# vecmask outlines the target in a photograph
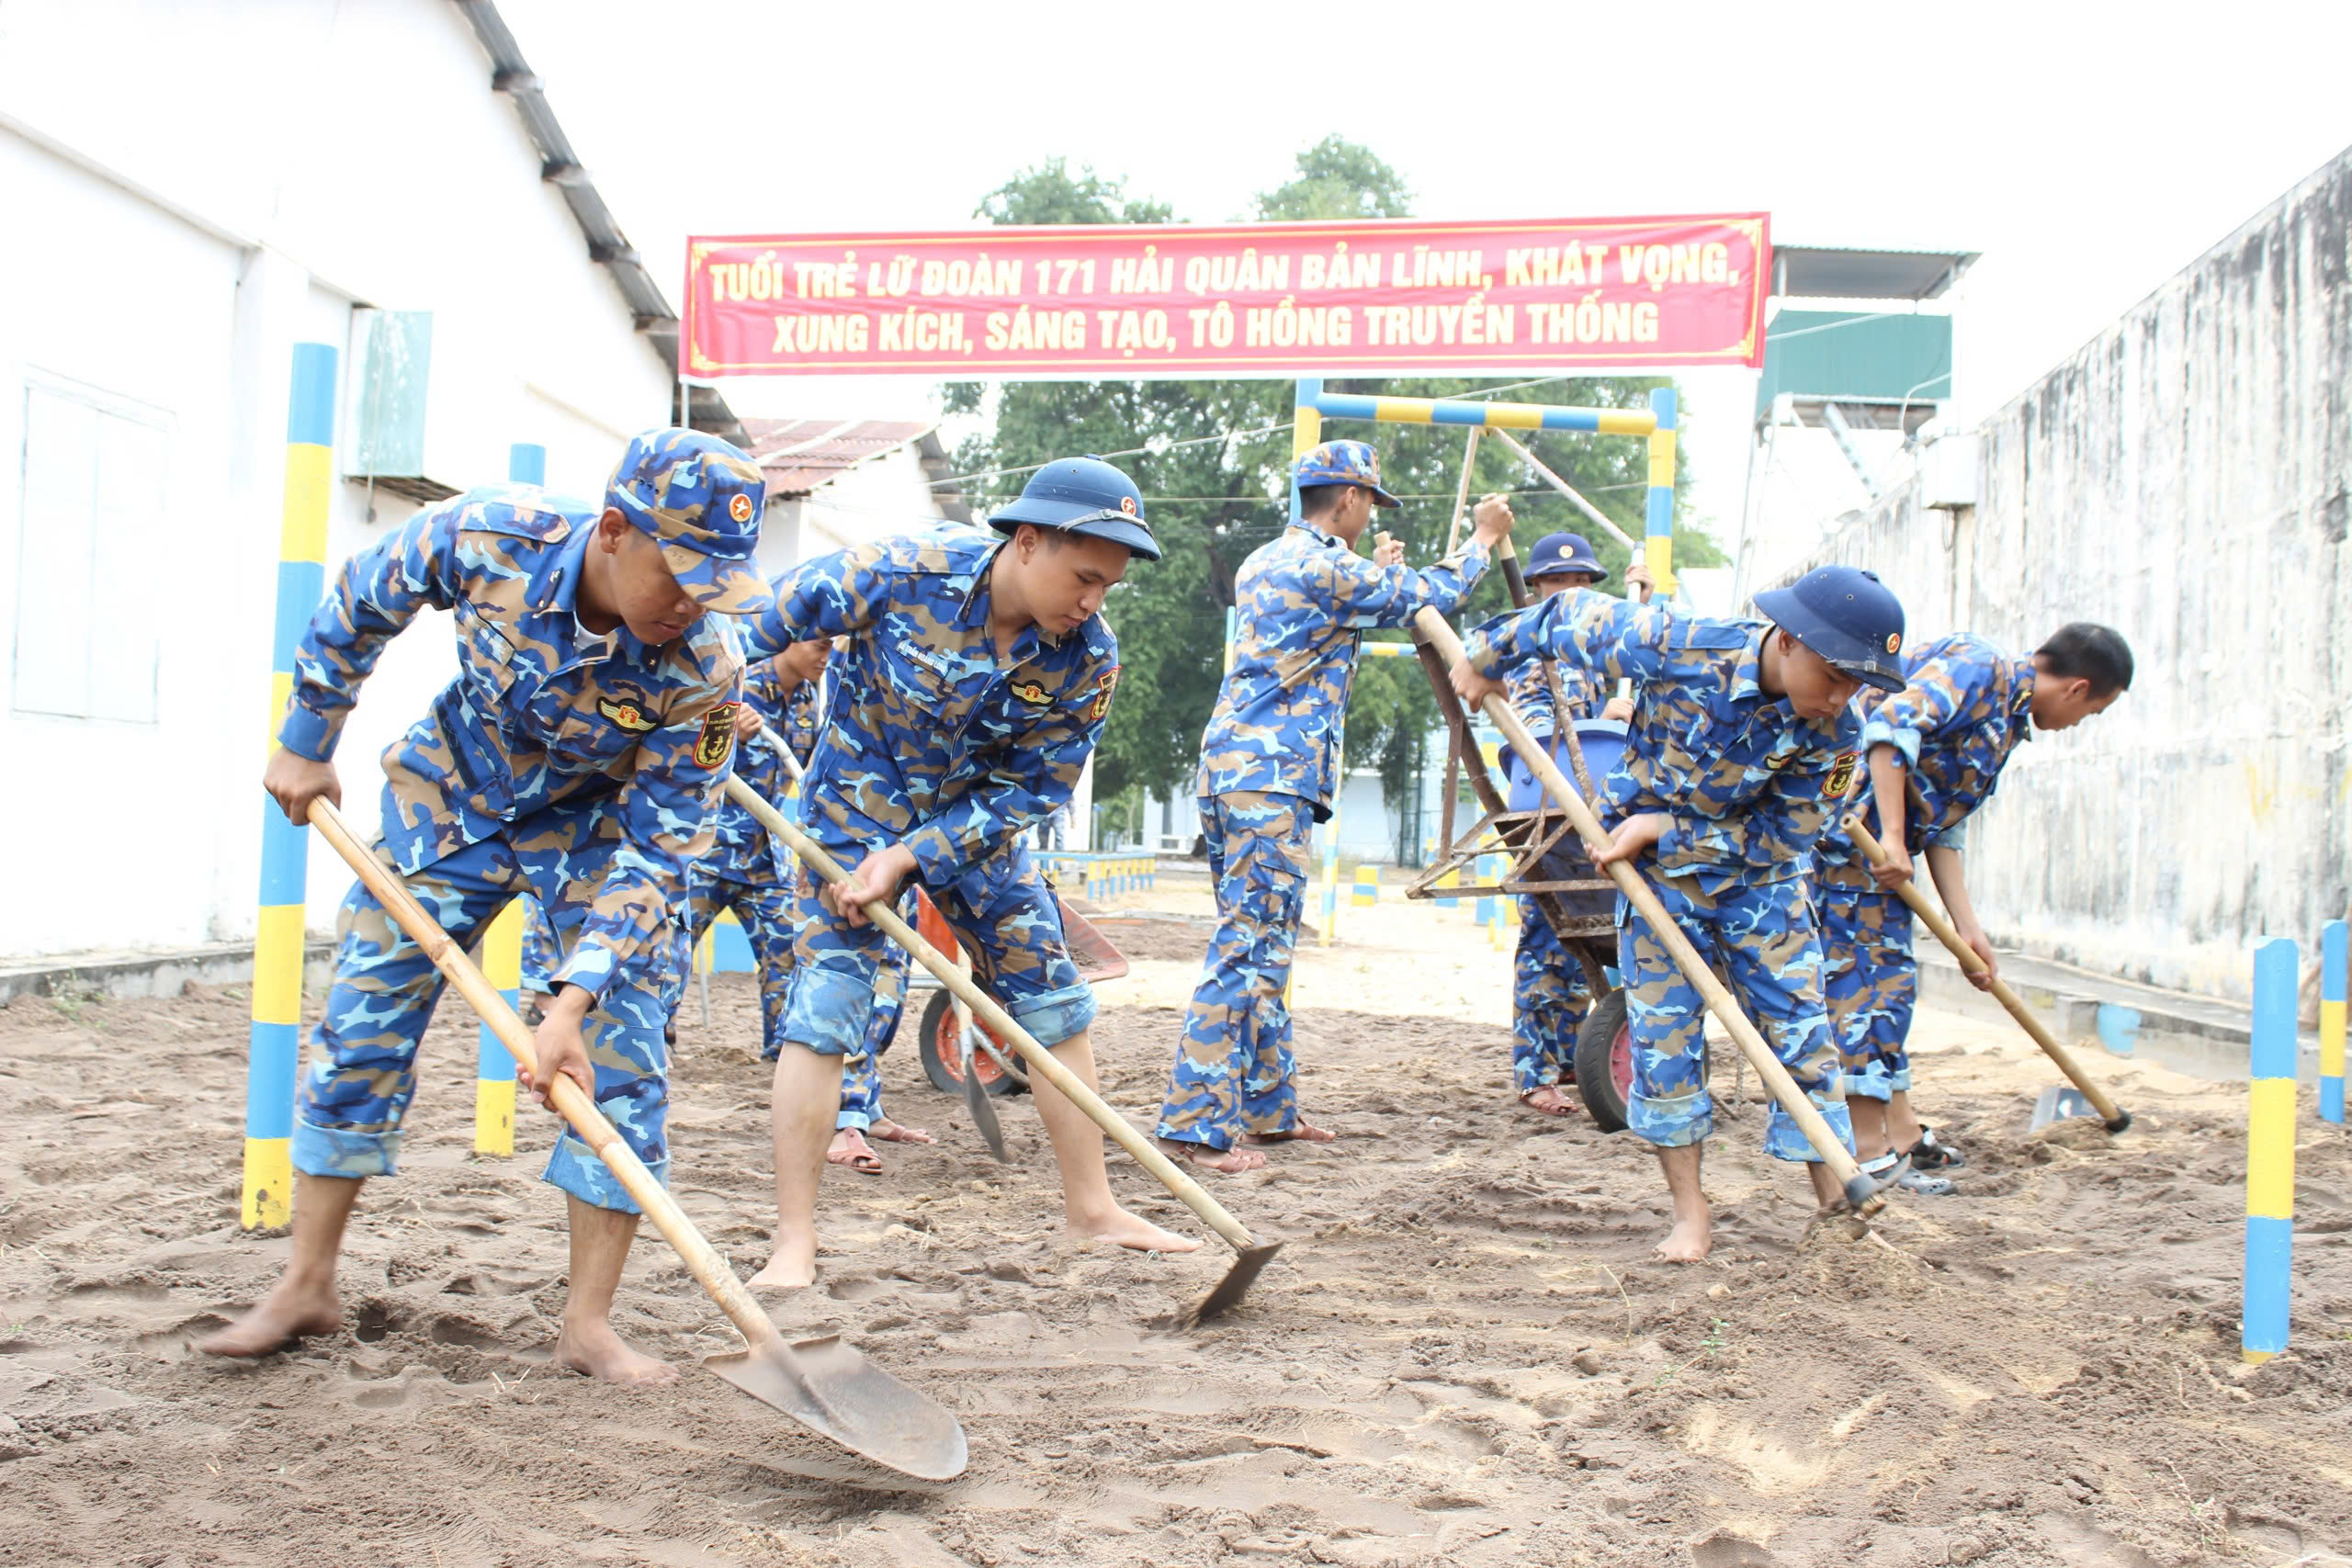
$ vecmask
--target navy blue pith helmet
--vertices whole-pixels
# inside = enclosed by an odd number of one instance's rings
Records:
[[[1163,555],[1144,519],[1140,490],[1129,476],[1098,456],[1057,459],[1032,474],[1018,500],[989,515],[989,526],[1008,536],[1023,523],[1080,536],[1105,538],[1124,546],[1134,555],[1156,562]]]
[[[1902,690],[1906,682],[1901,658],[1905,621],[1900,603],[1873,572],[1846,566],[1826,566],[1814,570],[1790,587],[1757,593],[1756,607],[1832,666],[1872,687],[1890,692]]]

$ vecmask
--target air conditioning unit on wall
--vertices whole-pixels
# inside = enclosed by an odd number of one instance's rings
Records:
[[[1975,432],[1947,432],[1928,439],[1921,450],[1919,459],[1920,504],[1932,509],[1953,510],[1974,507],[1979,503],[1981,441]]]

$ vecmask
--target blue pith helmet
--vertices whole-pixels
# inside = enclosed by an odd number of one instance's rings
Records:
[[[1399,500],[1382,487],[1376,451],[1367,443],[1351,440],[1334,440],[1322,443],[1299,459],[1295,469],[1295,481],[1301,490],[1328,485],[1357,485],[1370,490],[1375,505],[1387,509],[1401,506]]]
[[[1008,536],[1022,523],[1112,540],[1145,559],[1158,561],[1163,554],[1145,522],[1139,488],[1128,475],[1098,456],[1054,460],[1032,474],[1018,500],[989,515],[989,526]]]
[[[1545,536],[1538,541],[1523,568],[1523,576],[1529,580],[1577,572],[1591,573],[1597,580],[1605,580],[1609,574],[1584,536],[1573,533],[1560,532]]]
[[[643,432],[631,439],[606,486],[606,502],[659,543],[665,565],[682,588],[707,612],[752,615],[769,608],[774,594],[758,570],[754,555],[765,497],[763,475],[756,463],[736,446],[705,432],[671,426]]]
[[[1830,665],[1867,684],[1886,691],[1900,691],[1906,682],[1900,657],[1905,621],[1900,603],[1873,572],[1845,566],[1822,566],[1788,587],[1757,593],[1756,606]]]

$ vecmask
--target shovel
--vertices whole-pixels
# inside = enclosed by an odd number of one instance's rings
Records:
[[[1033,1080],[1040,1077],[1057,1089],[1237,1251],[1237,1259],[1223,1280],[1180,1320],[1187,1327],[1220,1315],[1235,1305],[1283,1244],[1259,1244],[1221,1205],[1115,1112],[949,959],[899,916],[885,898],[865,905],[865,915],[919,962],[1000,1041],[1009,1043],[1026,1064]],[[790,849],[815,874],[836,889],[851,880],[850,874],[808,835],[739,779],[729,778],[725,791]]]
[[[559,1074],[548,1094],[557,1111],[600,1157],[749,1343],[744,1351],[708,1358],[702,1363],[719,1377],[842,1446],[890,1469],[927,1480],[948,1480],[963,1472],[967,1461],[966,1436],[951,1412],[876,1366],[835,1335],[788,1343],[721,1258],[575,1081]],[[533,1032],[400,881],[357,840],[331,803],[318,798],[309,807],[309,818],[402,929],[422,948],[524,1067],[537,1075]]]
[[[1642,912],[1683,974],[1724,1027],[1780,1106],[1786,1111],[1842,1188],[1846,1205],[1861,1217],[1876,1213],[1886,1201],[1739,1008],[1735,999],[1668,915],[1644,877],[1623,862],[1611,862],[1605,870],[1631,903]],[[1599,850],[1611,841],[1595,816],[1499,693],[1487,699],[1480,708],[1521,754],[1588,844]],[[1435,608],[1423,608],[1413,624],[1449,670],[1464,657],[1459,638]]]
[[[2071,1106],[2053,1088],[2039,1101],[2033,1124],[2035,1130],[2061,1117],[2097,1111],[2110,1134],[2127,1131],[2133,1119],[2100,1089],[2074,1055],[2062,1045],[2008,985],[1996,977],[1989,987],[1994,996],[2075,1086]],[[1944,917],[1933,908],[1913,880],[1906,879],[1894,889],[1905,903],[1956,958],[1966,974],[1984,974],[1985,964]],[[1860,812],[1849,812],[1843,820],[1850,838],[1873,867],[1887,860],[1884,848],[1868,828]]]

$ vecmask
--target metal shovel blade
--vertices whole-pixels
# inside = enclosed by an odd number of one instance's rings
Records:
[[[924,1480],[945,1481],[961,1474],[968,1463],[966,1436],[951,1412],[872,1363],[834,1335],[789,1343],[779,1337],[739,1352],[707,1358],[703,1364],[716,1375],[837,1443],[885,1467]]]
[[[1180,1326],[1192,1327],[1222,1315],[1237,1305],[1272,1258],[1282,1250],[1283,1242],[1272,1242],[1239,1250],[1231,1268],[1216,1286],[1180,1320]]]
[[[2090,1116],[2098,1114],[2088,1100],[2078,1089],[2052,1085],[2042,1090],[2036,1103],[2029,1132],[2038,1132],[2056,1121],[2077,1116]]]
[[[977,1129],[998,1163],[1011,1164],[1010,1158],[1000,1123],[991,1102],[992,1098],[980,1084],[977,1070],[978,1055],[975,1047],[979,1038],[977,1026],[967,1026],[960,1042],[964,1052],[962,1077],[966,1106]]]

